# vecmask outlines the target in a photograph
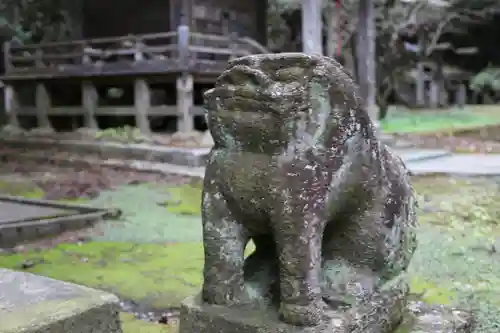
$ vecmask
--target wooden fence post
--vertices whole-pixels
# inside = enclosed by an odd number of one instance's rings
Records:
[[[190,32],[189,26],[184,24],[180,24],[177,29],[177,35],[178,39],[177,43],[178,51],[178,61],[180,65],[181,70],[184,72],[188,71],[189,63],[190,63],[189,59],[190,53],[189,55]]]
[[[460,82],[458,85],[456,92],[456,97],[455,99],[458,106],[462,108],[463,107],[467,104],[467,88],[465,83],[464,82]]]
[[[7,84],[4,87],[4,96],[5,110],[9,126],[18,127],[20,126],[18,116],[18,110],[19,104],[17,91],[15,89],[13,85]]]
[[[136,126],[140,129],[141,134],[146,135],[151,135],[151,130],[148,115],[151,105],[151,93],[150,88],[148,84],[145,79],[136,79],[134,83],[134,94],[135,114]]]
[[[177,107],[178,113],[177,130],[183,132],[191,132],[194,128],[194,121],[193,116],[191,112],[193,105],[193,76],[191,75],[185,74],[180,76],[177,80],[176,89],[177,87]]]
[[[37,83],[36,88],[36,115],[38,127],[45,129],[52,129],[52,127],[48,116],[48,112],[51,107],[51,98],[46,86],[46,84],[42,83]]]
[[[424,107],[426,103],[425,102],[426,97],[425,99],[426,94],[425,89],[426,76],[423,62],[419,60],[417,64],[416,71],[416,103],[418,107]]]
[[[437,83],[434,79],[430,81],[430,87],[429,106],[431,108],[438,108],[440,103],[440,87],[438,81]]]
[[[84,126],[90,129],[97,130],[98,126],[95,114],[97,108],[98,102],[98,95],[95,85],[90,81],[83,81],[82,86],[82,102],[84,114]]]
[[[302,10],[302,51],[307,54],[323,54],[322,45],[322,0],[301,0]]]
[[[84,113],[84,126],[89,129],[98,130],[98,125],[97,120],[95,114],[98,104],[98,94],[95,86],[92,81],[84,80],[82,83],[82,105]],[[82,47],[82,62],[84,65],[93,63],[90,55],[87,51],[87,44],[83,42]]]
[[[7,41],[3,43],[3,47],[4,63],[4,69],[5,73],[8,73],[11,69],[12,66],[11,61],[11,45],[10,41]]]
[[[135,42],[135,46],[134,61],[141,61],[145,59],[144,54],[144,44],[142,40],[138,38]]]
[[[190,33],[189,26],[183,23],[178,27],[178,59],[182,73],[177,79],[176,85],[177,93],[177,108],[178,114],[177,127],[177,131],[186,132],[192,131],[194,128],[194,123],[191,111],[193,104],[193,76],[189,74],[190,56],[189,48],[190,38]]]

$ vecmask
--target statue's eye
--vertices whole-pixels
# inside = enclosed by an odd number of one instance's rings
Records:
[[[238,78],[237,82],[239,83],[243,83],[246,85],[258,86],[262,84],[261,80],[260,80],[254,75],[246,73],[239,73],[237,74]]]
[[[304,74],[304,69],[299,67],[291,67],[289,68],[281,69],[277,70],[275,74],[275,78],[277,81],[288,82],[294,82],[298,80],[301,80]]]

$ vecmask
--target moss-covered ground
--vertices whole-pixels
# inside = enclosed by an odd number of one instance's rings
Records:
[[[469,105],[462,108],[439,109],[435,110],[430,109],[418,110],[409,110],[396,107],[391,107],[386,118],[380,123],[385,133],[415,133],[452,132],[459,131],[487,126],[500,125],[500,115],[498,106],[473,106]]]
[[[54,248],[22,253],[0,255],[0,267],[19,269],[27,259],[35,264],[28,271],[64,280],[112,291],[123,298],[147,304],[158,309],[176,307],[181,299],[198,291],[200,287],[203,256],[201,238],[199,201],[201,196],[199,184],[168,188],[157,183],[121,187],[114,191],[104,192],[91,203],[119,208],[124,212],[121,220],[107,222],[92,232],[92,241],[78,244],[61,244]],[[494,179],[464,179],[441,177],[414,178],[414,183],[420,198],[419,212],[421,225],[419,229],[419,246],[409,270],[412,291],[427,302],[457,305],[475,310],[479,323],[475,333],[495,333],[500,331],[500,260],[500,244],[496,241],[500,232],[500,192]],[[135,320],[131,314],[123,314],[126,332],[169,333],[176,329],[167,325],[158,325]]]

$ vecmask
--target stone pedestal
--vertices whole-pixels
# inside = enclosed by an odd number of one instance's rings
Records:
[[[394,333],[471,333],[473,328],[473,318],[471,314],[465,311],[436,305],[430,305],[416,301],[411,301],[400,311],[392,312],[390,308],[367,308],[355,310],[334,312],[330,314],[331,319],[323,324],[315,327],[298,327],[285,324],[279,321],[276,311],[249,310],[202,304],[199,297],[192,297],[183,302],[181,312],[181,319],[179,333],[315,333],[378,333],[383,332],[387,329]],[[403,318],[394,329],[388,328],[389,322],[402,314]],[[392,304],[397,307],[398,302]]]
[[[376,294],[367,301],[353,308],[342,308],[325,311],[325,318],[322,324],[312,327],[302,327],[286,324],[280,320],[276,308],[256,309],[203,304],[200,296],[189,298],[182,303],[179,333],[302,333],[379,333],[392,332],[401,322],[406,304],[406,295],[395,289],[382,294]]]

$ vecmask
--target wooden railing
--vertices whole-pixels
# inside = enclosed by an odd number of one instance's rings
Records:
[[[187,67],[218,62],[227,62],[228,58],[258,53],[264,53],[268,51],[255,41],[249,38],[239,38],[231,36],[225,36],[195,33],[180,29],[176,31],[160,33],[80,40],[61,42],[21,45],[15,45],[10,42],[5,43],[4,48],[6,76],[13,75],[36,73],[46,73],[63,71],[69,68],[86,67],[97,67],[120,62],[125,63],[138,64],[142,62],[155,62],[168,61],[172,71],[180,69],[174,67]]]

